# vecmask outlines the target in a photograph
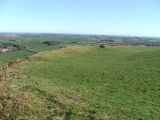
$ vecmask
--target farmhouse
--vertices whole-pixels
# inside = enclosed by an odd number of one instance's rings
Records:
[[[4,49],[0,49],[0,53],[10,51],[12,51],[12,49],[8,49],[6,48]]]
[[[5,52],[9,50],[10,49],[3,49],[0,51]]]

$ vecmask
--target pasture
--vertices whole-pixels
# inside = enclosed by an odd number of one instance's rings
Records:
[[[97,46],[68,46],[68,47],[51,51],[41,52],[30,57],[30,61],[25,61],[20,64],[16,65],[11,68],[14,72],[10,77],[11,78],[0,86],[0,119],[9,119],[13,118],[18,119],[62,119],[69,119],[73,120],[84,119],[121,120],[127,119],[146,120],[156,120],[160,119],[160,104],[159,100],[160,94],[160,80],[159,82],[160,74],[160,47],[128,46],[118,46],[114,47],[108,46],[101,48]]]
[[[3,67],[5,62],[5,61],[10,60],[14,60],[20,58],[22,58],[24,54],[30,55],[37,54],[35,53],[41,52],[48,51],[60,48],[60,47],[64,47],[70,45],[77,45],[75,44],[71,44],[71,42],[79,42],[78,46],[79,45],[92,45],[89,43],[98,41],[99,40],[95,38],[91,38],[88,36],[67,35],[63,35],[41,34],[23,34],[13,35],[11,34],[2,36],[0,33],[0,45],[5,43],[7,44],[11,44],[23,46],[26,46],[26,50],[20,51],[9,52],[1,54],[0,55],[0,67]],[[61,44],[52,46],[49,46],[45,44],[42,43],[45,41],[57,41],[61,42]],[[24,42],[19,42],[22,41]]]

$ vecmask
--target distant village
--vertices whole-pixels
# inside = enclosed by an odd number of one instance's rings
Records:
[[[1,43],[0,46],[0,53],[2,53],[14,51],[24,50],[27,48],[24,46],[17,45],[15,44],[5,43]]]
[[[12,34],[1,34],[0,39],[1,39],[11,42],[15,42],[13,43],[0,43],[0,54],[3,53],[11,52],[14,51],[25,50],[26,48],[26,46],[24,46],[16,44],[16,41],[18,43],[25,42],[22,40],[15,39],[19,36],[18,35]]]

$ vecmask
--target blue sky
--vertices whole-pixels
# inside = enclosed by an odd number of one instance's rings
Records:
[[[52,33],[67,33],[90,34],[94,34],[115,35],[122,35],[145,36],[151,36],[160,37],[160,0],[0,0],[0,32],[19,32]]]

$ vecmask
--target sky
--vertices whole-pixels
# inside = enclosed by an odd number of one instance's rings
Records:
[[[6,32],[41,33],[52,33],[85,34],[91,34],[112,35],[122,35],[141,36],[145,36],[160,37],[160,0],[0,0],[0,32]]]

